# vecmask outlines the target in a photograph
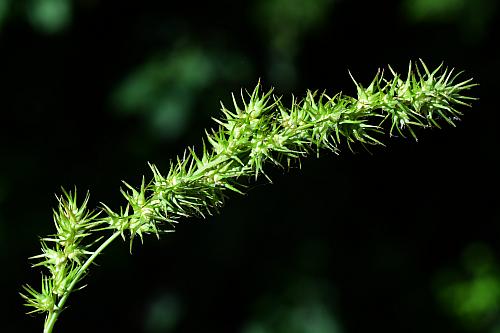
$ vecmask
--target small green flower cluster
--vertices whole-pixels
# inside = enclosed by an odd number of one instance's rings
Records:
[[[242,194],[244,189],[242,179],[263,176],[270,180],[263,168],[269,162],[281,167],[289,167],[308,154],[325,149],[338,153],[345,143],[351,150],[353,142],[365,146],[381,144],[385,121],[391,123],[388,132],[391,136],[396,132],[403,137],[407,132],[416,139],[415,127],[439,127],[442,122],[453,124],[461,114],[455,107],[473,99],[462,93],[475,85],[470,79],[456,82],[459,75],[440,66],[431,73],[422,61],[420,67],[410,65],[407,77],[403,79],[389,67],[392,77],[387,80],[380,71],[366,88],[354,81],[357,88],[357,98],[340,94],[330,97],[326,93],[308,92],[303,100],[292,99],[291,107],[287,108],[271,91],[262,93],[260,84],[238,104],[233,94],[233,110],[221,104],[224,119],[215,119],[219,127],[207,134],[200,153],[196,153],[194,148],[188,148],[182,156],[171,162],[168,173],[163,175],[155,165],[149,164],[154,177],[148,184],[143,180],[139,189],[127,184],[121,192],[128,203],[117,212],[103,204],[98,214],[87,211],[88,195],[80,207],[77,206],[76,194],[66,193],[59,200],[59,209],[53,213],[58,234],[42,239],[42,254],[32,257],[40,261],[33,266],[45,266],[49,272],[49,276],[43,276],[41,293],[26,285],[23,296],[33,312],[46,313],[45,332],[50,332],[69,295],[84,276],[89,266],[105,247],[119,236],[130,238],[130,250],[136,235],[142,240],[144,234],[157,234],[173,231],[174,224],[183,217],[204,217],[218,212],[230,191]],[[113,234],[103,241],[98,235],[107,228]]]
[[[42,292],[38,293],[31,286],[25,286],[25,289],[31,297],[24,295],[23,296],[27,301],[27,305],[34,308],[30,313],[37,312],[55,312],[58,308],[56,302],[58,298],[63,296],[72,282],[75,278],[86,259],[86,258],[93,253],[87,250],[92,244],[85,244],[82,242],[86,236],[92,235],[100,221],[96,219],[98,214],[92,214],[87,210],[88,194],[80,207],[77,206],[77,200],[76,193],[74,195],[63,190],[64,196],[58,198],[59,204],[58,211],[54,210],[54,220],[57,233],[49,237],[41,239],[42,250],[42,254],[31,257],[31,259],[36,259],[40,261],[32,266],[43,266],[47,268],[50,273],[50,277],[44,276],[42,280]],[[53,244],[52,248],[47,244]]]

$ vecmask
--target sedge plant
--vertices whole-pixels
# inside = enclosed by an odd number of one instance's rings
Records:
[[[331,96],[309,90],[301,100],[294,97],[287,107],[280,97],[273,95],[272,89],[263,93],[260,82],[251,93],[242,94],[239,102],[233,94],[233,104],[230,108],[221,103],[222,117],[215,120],[218,127],[207,132],[199,151],[189,146],[182,155],[171,161],[168,169],[163,172],[156,165],[148,164],[152,174],[150,181],[145,180],[137,187],[125,183],[121,190],[125,203],[116,210],[103,203],[96,210],[88,207],[89,194],[80,203],[77,199],[76,189],[72,192],[63,191],[53,215],[56,230],[52,235],[41,238],[41,253],[32,257],[35,262],[32,266],[44,268],[39,290],[26,284],[21,295],[31,312],[45,315],[44,333],[51,333],[71,294],[82,287],[82,282],[90,267],[105,248],[118,238],[129,241],[131,252],[134,240],[150,234],[157,235],[173,231],[176,223],[186,217],[204,217],[218,213],[231,192],[244,193],[246,183],[266,175],[267,164],[288,168],[305,156],[326,149],[339,154],[341,147],[381,145],[388,135],[410,136],[417,140],[417,128],[439,127],[443,124],[454,125],[463,113],[456,108],[469,106],[468,102],[474,98],[464,93],[475,85],[471,79],[460,79],[460,74],[441,66],[431,72],[421,60],[419,64],[410,64],[407,74],[404,78],[389,67],[389,79],[380,70],[366,88],[353,79],[358,95],[352,98],[341,93]]]

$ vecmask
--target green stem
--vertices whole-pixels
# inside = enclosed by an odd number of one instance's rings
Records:
[[[63,297],[59,301],[57,305],[57,310],[49,313],[45,321],[44,329],[43,333],[51,333],[60,313],[61,313],[66,302],[73,289],[83,276],[87,269],[90,265],[101,252],[115,239],[120,235],[120,231],[116,231],[104,242],[100,245],[98,249],[91,255],[81,267],[76,275],[74,279],[67,289]]]

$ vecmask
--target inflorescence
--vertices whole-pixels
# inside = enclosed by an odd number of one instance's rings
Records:
[[[443,122],[454,126],[462,114],[455,106],[469,106],[468,101],[474,99],[463,94],[473,86],[472,79],[458,80],[460,73],[440,67],[431,72],[422,61],[420,66],[410,64],[406,78],[402,78],[389,67],[391,78],[387,80],[380,70],[367,88],[353,80],[357,89],[357,98],[337,94],[331,97],[324,93],[308,91],[302,100],[293,99],[290,107],[285,106],[280,97],[273,95],[272,90],[262,93],[260,82],[246,98],[242,91],[239,103],[233,94],[233,105],[231,109],[221,104],[223,117],[215,120],[219,127],[207,133],[200,153],[190,148],[171,162],[168,172],[164,175],[154,164],[149,164],[153,179],[136,188],[126,183],[121,191],[126,201],[124,206],[115,211],[104,204],[96,211],[87,209],[88,197],[78,206],[76,192],[65,192],[58,199],[58,209],[54,211],[55,234],[41,239],[42,253],[31,258],[37,261],[34,266],[46,267],[40,292],[29,286],[24,286],[23,297],[33,313],[37,312],[46,314],[44,332],[52,332],[53,327],[68,298],[86,274],[90,265],[106,246],[119,236],[130,241],[130,251],[137,236],[142,241],[144,235],[171,232],[178,221],[186,217],[204,217],[218,212],[230,192],[244,193],[243,179],[265,177],[270,180],[265,171],[265,165],[271,163],[281,167],[288,167],[307,155],[326,149],[338,153],[345,142],[350,149],[356,142],[365,147],[382,144],[384,133],[413,136],[417,140],[415,129],[419,127],[440,127]],[[106,231],[112,233],[105,238]]]

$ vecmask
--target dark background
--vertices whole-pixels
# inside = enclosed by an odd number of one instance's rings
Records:
[[[404,74],[410,60],[421,58],[432,68],[443,61],[481,84],[470,93],[479,98],[454,129],[446,126],[441,130],[418,130],[419,143],[403,138],[386,139],[387,148],[374,148],[371,156],[360,147],[355,155],[346,148],[340,156],[327,153],[303,161],[301,170],[270,170],[274,185],[259,181],[246,196],[232,196],[220,216],[180,223],[175,234],[164,235],[160,241],[150,236],[129,255],[128,243],[117,241],[100,258],[87,279],[88,287],[70,297],[68,309],[56,325],[55,332],[239,332],[246,333],[467,332],[500,332],[500,256],[499,233],[498,84],[500,57],[497,46],[500,3],[495,0],[422,0],[376,1],[318,0],[190,1],[0,0],[0,235],[2,332],[41,332],[43,318],[27,316],[18,293],[25,282],[39,287],[40,273],[26,259],[40,251],[37,237],[53,233],[52,211],[61,187],[90,191],[92,207],[103,201],[116,208],[122,201],[119,191],[122,179],[138,185],[143,174],[150,177],[146,162],[151,161],[166,170],[168,163],[188,145],[199,144],[205,129],[215,125],[210,118],[218,115],[219,99],[230,104],[230,92],[253,88],[260,77],[265,87],[274,86],[279,94],[302,96],[307,88],[355,94],[347,69],[362,83],[368,83],[379,68],[390,64]]]

